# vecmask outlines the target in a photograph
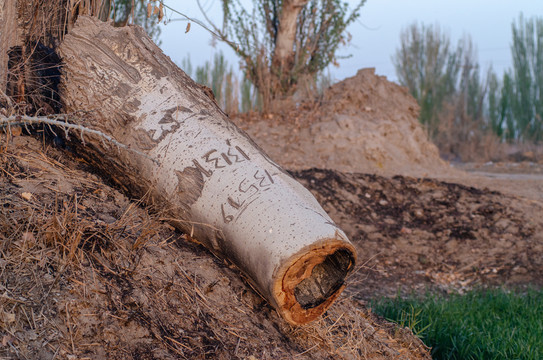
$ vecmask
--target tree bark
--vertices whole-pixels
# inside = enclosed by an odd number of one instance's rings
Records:
[[[0,104],[7,105],[24,105],[18,109],[24,108],[26,113],[35,113],[39,108],[41,112],[51,113],[50,108],[56,108],[56,99],[50,94],[56,91],[51,83],[55,81],[55,75],[44,73],[51,70],[48,66],[55,47],[61,42],[65,34],[74,24],[76,17],[83,14],[96,15],[100,9],[103,0],[1,0],[0,5],[0,95],[4,94],[10,97],[0,96]],[[42,101],[48,96],[52,99],[47,102]]]
[[[232,124],[204,89],[195,83],[184,73],[151,41],[140,26],[117,28],[89,17],[80,17],[76,25],[66,37],[59,51],[63,59],[61,93],[65,112],[86,113],[80,124],[110,135],[130,149],[120,148],[95,135],[84,135],[85,144],[79,143],[74,135],[71,142],[88,160],[133,196],[143,197],[157,208],[177,227],[188,233],[220,257],[227,258],[244,272],[251,283],[278,311],[291,324],[301,324],[313,320],[325,311],[342,291],[347,274],[352,270],[356,256],[354,248],[345,235],[332,221],[309,192],[268,158],[248,136]]]
[[[307,4],[308,0],[284,0],[280,16],[279,25],[274,53],[274,63],[280,70],[291,69],[289,68],[292,64],[294,56],[294,45],[297,27],[297,18],[303,7]]]
[[[18,44],[18,36],[17,19],[15,1],[10,1],[4,0],[0,7],[0,91],[5,94],[6,92],[9,56],[8,55],[9,49]]]

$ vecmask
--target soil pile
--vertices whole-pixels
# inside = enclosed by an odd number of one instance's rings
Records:
[[[286,105],[276,114],[270,115],[264,122],[258,114],[240,116],[236,121],[276,162],[288,169],[305,169],[313,167],[350,172],[374,173],[384,175],[422,175],[430,173],[452,171],[446,162],[440,159],[437,147],[429,141],[417,118],[419,109],[418,104],[405,88],[390,82],[385,77],[375,75],[374,69],[362,69],[354,76],[334,85],[327,89],[321,99],[300,103],[290,107]]]
[[[89,172],[85,162],[72,160],[73,155],[44,147],[32,137],[15,137],[8,145],[3,141],[0,154],[0,274],[0,318],[1,356],[8,358],[45,359],[59,358],[122,359],[293,359],[429,359],[427,349],[412,333],[373,316],[363,303],[351,296],[343,295],[321,319],[309,325],[291,328],[245,283],[237,270],[213,257],[209,252],[163,222],[159,213],[150,214],[139,202],[130,200]]]
[[[330,87],[319,101],[299,103],[295,108],[284,107],[282,111],[263,120],[255,116],[242,116],[238,121],[277,162],[292,170],[295,177],[311,190],[324,208],[357,246],[359,259],[364,266],[354,277],[354,284],[347,290],[355,292],[357,298],[368,299],[381,295],[393,296],[401,289],[422,293],[429,289],[447,292],[462,291],[480,286],[543,287],[543,180],[537,166],[529,168],[530,174],[486,173],[469,174],[452,168],[439,158],[438,150],[428,139],[417,119],[418,105],[405,89],[374,74],[373,69],[363,69],[355,76]]]

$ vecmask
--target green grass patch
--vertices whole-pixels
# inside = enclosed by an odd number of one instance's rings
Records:
[[[408,327],[430,347],[433,359],[543,359],[543,290],[534,290],[518,293],[500,289],[491,290],[475,290],[463,295],[456,294],[445,297],[429,294],[422,298],[413,297],[376,300],[371,305],[374,312],[404,327]]]

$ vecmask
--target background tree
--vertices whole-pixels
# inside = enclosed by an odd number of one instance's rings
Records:
[[[290,95],[296,90],[296,86],[302,76],[315,77],[318,72],[337,60],[336,52],[340,46],[346,44],[350,37],[345,30],[359,15],[359,11],[366,0],[362,0],[353,10],[349,11],[348,5],[338,0],[255,0],[253,9],[249,10],[237,0],[223,0],[223,9],[224,21],[221,29],[215,26],[214,30],[232,47],[241,58],[246,76],[255,86],[259,92],[263,102],[263,110],[267,111],[273,99]]]
[[[445,101],[455,93],[461,64],[462,54],[461,48],[455,50],[451,48],[449,36],[441,31],[438,25],[430,26],[414,23],[402,31],[400,37],[400,45],[392,59],[395,66],[398,79],[401,85],[406,86],[421,106],[419,119],[426,128],[431,138],[435,138],[439,131],[439,113],[443,108]]]
[[[513,68],[504,73],[501,85],[496,77],[490,80],[489,97],[487,103],[487,111],[489,123],[496,135],[501,139],[511,142],[527,142],[540,143],[543,139],[543,18],[534,18],[527,20],[521,15],[517,23],[513,21],[512,28],[513,42],[511,48],[513,63]]]
[[[514,87],[511,102],[512,110],[515,120],[518,124],[519,136],[520,140],[529,140],[537,143],[543,140],[543,22],[543,18],[525,20],[521,14],[518,24],[514,22],[512,26],[513,42],[512,46]]]
[[[108,19],[112,19],[117,27],[126,25],[130,23],[142,26],[150,37],[160,46],[160,41],[159,37],[161,33],[161,29],[158,25],[164,14],[163,5],[161,1],[155,0],[117,0],[113,1],[109,0],[101,0],[101,6],[100,19],[104,21]]]
[[[485,76],[481,70],[477,58],[477,51],[469,36],[465,35],[458,43],[456,47],[452,47],[448,36],[442,32],[438,26],[427,26],[415,23],[402,31],[400,48],[396,52],[393,60],[400,83],[408,88],[410,92],[417,100],[420,106],[419,120],[426,128],[430,137],[436,144],[443,155],[452,158],[466,160],[473,160],[477,157],[488,157],[494,146],[498,142],[495,133],[505,134],[505,124],[510,125],[510,121],[505,118],[508,113],[501,100],[505,87],[501,89],[496,75],[489,69]]]
[[[461,58],[459,77],[458,84],[455,84],[453,97],[449,100],[454,102],[456,108],[453,134],[456,138],[457,142],[467,142],[476,134],[481,134],[486,130],[486,126],[484,118],[484,108],[486,95],[488,88],[488,82],[483,79],[480,71],[480,67],[478,63],[476,49],[469,36],[464,36],[458,46],[456,52]]]
[[[501,139],[504,137],[504,133],[503,118],[499,107],[500,95],[499,93],[500,89],[500,83],[497,74],[490,68],[488,74],[488,94],[486,102],[486,113],[485,115],[488,119],[488,124],[491,130]]]
[[[207,61],[202,65],[197,66],[194,72],[189,56],[182,60],[182,67],[186,74],[193,78],[198,83],[207,86],[212,90],[217,104],[228,114],[235,114],[240,111],[239,96],[239,82],[231,66],[230,67],[222,52],[215,54],[212,62]]]

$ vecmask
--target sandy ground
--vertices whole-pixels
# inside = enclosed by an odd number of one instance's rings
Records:
[[[528,162],[522,163],[493,163],[489,162],[481,164],[474,163],[462,164],[453,164],[454,167],[464,172],[454,176],[444,177],[451,181],[466,184],[470,184],[477,187],[487,188],[511,195],[523,197],[527,199],[543,203],[543,163]]]
[[[11,139],[9,144],[1,143],[0,160],[0,329],[0,357],[12,359],[334,359],[429,359],[427,349],[409,330],[402,329],[374,316],[360,299],[346,291],[322,318],[308,325],[294,327],[287,324],[249,285],[238,270],[227,261],[219,259],[162,220],[159,213],[146,207],[137,199],[130,199],[96,176],[86,164],[71,153],[63,152],[25,136]]]

